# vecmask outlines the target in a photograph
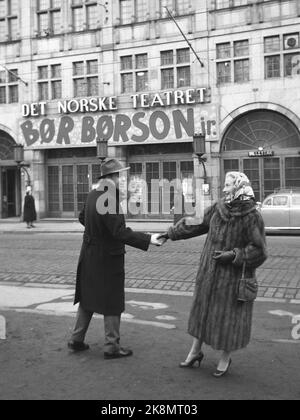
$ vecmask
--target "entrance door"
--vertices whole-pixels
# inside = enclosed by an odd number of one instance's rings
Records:
[[[136,190],[132,192],[136,195],[136,200],[140,200],[143,195],[139,187],[140,181],[144,179],[146,181],[148,198],[148,216],[140,214],[136,217],[167,219],[173,219],[173,214],[172,209],[175,204],[175,198],[177,182],[181,180],[182,186],[182,201],[186,199],[189,202],[193,202],[193,182],[194,170],[193,161],[165,160],[167,161],[161,161],[141,163],[139,162],[130,164],[131,168],[130,173],[131,188]],[[134,218],[134,214],[129,216]]]
[[[6,169],[2,171],[2,214],[2,218],[16,217],[16,169]]]
[[[261,202],[269,195],[273,193],[276,188],[280,188],[281,184],[280,169],[280,158],[267,158],[259,157],[261,158],[249,159],[243,159],[243,170],[250,180],[255,194],[256,200]]]

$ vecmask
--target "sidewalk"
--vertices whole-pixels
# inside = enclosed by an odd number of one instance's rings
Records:
[[[77,219],[42,219],[35,223],[35,228],[29,229],[26,228],[26,224],[18,218],[0,219],[0,233],[21,233],[25,232],[29,234],[38,233],[82,233],[84,229]],[[126,221],[126,225],[135,231],[150,232],[154,233],[157,232],[163,232],[167,230],[170,225],[172,225],[172,221],[150,221],[138,220],[136,221]]]

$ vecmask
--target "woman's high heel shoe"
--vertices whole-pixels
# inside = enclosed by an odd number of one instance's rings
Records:
[[[204,357],[204,356],[203,352],[201,352],[194,356],[188,361],[181,362],[179,365],[179,367],[184,368],[192,368],[195,363],[198,363],[198,367],[200,367],[200,365]]]
[[[231,358],[228,363],[228,364],[227,368],[223,371],[217,370],[213,374],[214,377],[219,378],[227,374],[230,366],[232,362]]]

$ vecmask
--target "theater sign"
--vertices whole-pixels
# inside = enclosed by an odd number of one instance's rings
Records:
[[[165,92],[133,95],[129,98],[130,104],[128,105],[127,97],[117,97],[85,98],[59,101],[50,107],[48,103],[43,102],[22,105],[22,117],[20,121],[20,135],[26,147],[32,149],[47,149],[53,147],[67,147],[95,145],[97,139],[107,139],[110,145],[118,146],[143,144],[185,142],[189,142],[195,133],[206,133],[206,141],[217,141],[219,137],[218,132],[218,117],[217,106],[209,103],[208,94],[208,89],[204,88]],[[124,98],[126,99],[126,109],[124,105]]]

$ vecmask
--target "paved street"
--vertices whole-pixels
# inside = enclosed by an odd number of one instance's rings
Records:
[[[4,232],[0,233],[0,282],[11,282],[74,285],[75,271],[81,243],[82,234],[78,232],[44,233],[36,233],[39,227],[33,232],[16,232],[12,234]],[[188,293],[192,293],[200,255],[205,238],[201,237],[186,241],[174,242],[169,242],[161,248],[151,247],[147,253],[127,247],[126,266],[126,287],[131,288],[179,291]],[[267,236],[269,258],[258,271],[258,277],[260,285],[259,297],[267,299],[284,299],[290,301],[300,301],[300,242],[299,237]]]
[[[260,302],[255,305],[253,334],[251,343],[248,348],[234,354],[232,367],[227,377],[217,380],[211,376],[217,364],[219,354],[204,345],[205,358],[200,369],[179,369],[178,364],[185,356],[190,344],[190,338],[186,333],[187,320],[191,299],[186,296],[176,296],[165,293],[126,293],[126,312],[123,317],[122,328],[122,345],[133,347],[134,355],[129,359],[109,361],[103,359],[103,321],[97,317],[92,322],[86,338],[91,347],[85,354],[73,354],[67,350],[66,343],[73,328],[76,308],[72,305],[72,288],[43,288],[3,285],[0,288],[0,301],[1,315],[5,317],[7,326],[7,340],[0,340],[1,373],[0,378],[0,399],[31,399],[148,400],[261,399],[300,399],[299,385],[300,381],[299,362],[300,328],[292,323],[293,319],[299,312],[299,305]],[[297,334],[293,339],[292,334],[294,327]],[[10,301],[10,307],[3,308]]]
[[[234,355],[234,361],[229,375],[219,382],[210,375],[215,369],[219,354],[205,346],[205,358],[201,369],[178,369],[178,363],[185,357],[191,340],[186,331],[192,292],[200,254],[205,238],[199,238],[175,243],[169,242],[162,248],[151,247],[147,254],[127,247],[126,275],[126,312],[123,316],[122,329],[122,345],[133,347],[134,357],[125,360],[108,362],[103,359],[103,323],[99,316],[93,320],[86,339],[92,348],[87,353],[74,355],[67,350],[66,344],[74,324],[76,308],[73,304],[75,270],[83,233],[77,232],[36,233],[38,229],[28,232],[0,233],[0,360],[2,368],[0,379],[0,399],[34,399],[145,400],[266,399],[299,399],[300,292],[299,276],[300,262],[300,245],[298,237],[268,237],[269,258],[258,272],[260,287],[260,297],[255,306],[252,341],[248,348]]]

